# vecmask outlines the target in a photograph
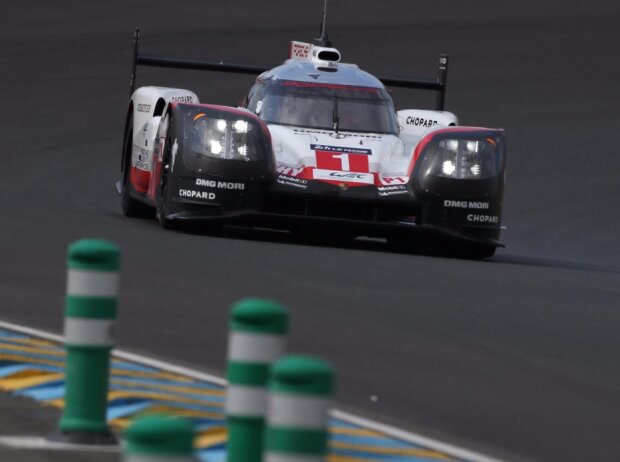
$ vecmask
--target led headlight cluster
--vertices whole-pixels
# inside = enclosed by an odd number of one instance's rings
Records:
[[[496,174],[497,170],[495,151],[495,146],[488,139],[484,140],[452,139],[442,139],[437,144],[434,157],[427,173],[439,177],[458,179],[482,179],[491,177]]]
[[[220,118],[209,118],[204,117],[197,117],[194,121],[192,140],[192,151],[198,154],[219,159],[228,160],[249,161],[258,160],[258,153],[252,147],[254,143],[252,138],[255,127],[251,122],[242,119],[232,120]]]

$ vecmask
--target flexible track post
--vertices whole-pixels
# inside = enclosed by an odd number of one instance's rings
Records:
[[[258,299],[245,299],[234,305],[230,317],[230,331],[228,345],[228,385],[226,406],[228,422],[228,462],[261,462],[262,458],[265,421],[267,405],[267,387],[271,364],[284,354],[288,327],[288,314],[284,307],[271,301]]]
[[[307,356],[287,356],[274,364],[270,377],[267,425],[264,457],[263,462],[323,462],[326,458],[328,450],[328,407],[333,388],[333,371],[331,366],[323,360]]]
[[[51,438],[69,443],[88,444],[115,444],[116,440],[109,430],[106,419],[109,378],[110,354],[114,344],[113,333],[114,324],[117,316],[117,307],[120,261],[120,250],[116,245],[108,241],[93,239],[84,239],[70,245],[68,251],[68,271],[64,329],[66,354],[64,410],[59,424],[60,432]]]
[[[194,450],[193,444],[194,434],[193,423],[188,419],[153,415],[140,418],[129,427],[124,434],[124,441],[123,462],[192,462],[197,460],[193,457]]]

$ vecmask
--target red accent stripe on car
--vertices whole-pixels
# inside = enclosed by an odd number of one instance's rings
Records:
[[[150,176],[150,172],[139,169],[136,167],[132,166],[130,170],[130,181],[134,189],[138,192],[142,193],[146,193],[149,185]]]

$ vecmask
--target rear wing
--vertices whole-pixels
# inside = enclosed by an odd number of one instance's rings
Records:
[[[250,65],[212,61],[201,61],[187,60],[140,54],[139,47],[140,29],[134,29],[134,44],[132,70],[130,86],[131,95],[134,92],[138,66],[145,66],[169,68],[210,71],[243,74],[258,75],[276,66],[266,66]],[[439,58],[438,75],[436,79],[415,79],[381,76],[376,76],[386,87],[393,87],[437,91],[436,103],[436,110],[445,111],[445,103],[449,56],[442,53]]]

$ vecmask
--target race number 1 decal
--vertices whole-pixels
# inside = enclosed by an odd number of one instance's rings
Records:
[[[369,173],[369,158],[371,154],[371,150],[354,148],[339,147],[320,145],[311,145],[311,149],[315,151],[316,157],[316,164],[318,169],[337,171],[365,173]]]
[[[344,171],[351,171],[350,168],[349,155],[350,154],[346,153],[345,154],[335,155],[332,156],[333,159],[340,159],[341,161],[341,170]]]

